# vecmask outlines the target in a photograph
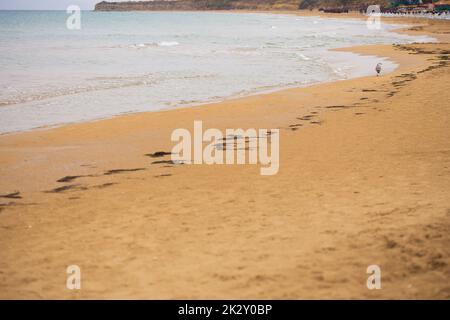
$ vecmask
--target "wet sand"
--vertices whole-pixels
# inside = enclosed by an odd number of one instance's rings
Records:
[[[420,20],[421,26],[404,32],[429,34],[439,39],[440,43],[397,46],[370,46],[351,48],[353,52],[388,57],[401,65],[396,72],[380,77],[367,77],[249,97],[203,106],[169,111],[122,116],[113,119],[30,132],[0,136],[0,298],[144,298],[148,299],[179,298],[307,299],[328,298],[450,299],[450,195],[450,72],[450,23]],[[201,120],[207,128],[280,128],[280,172],[277,176],[264,177],[259,174],[260,166],[172,165],[168,154],[154,154],[171,151],[170,133],[176,128],[192,128],[194,120]],[[82,290],[66,290],[66,267],[73,264],[81,266]],[[367,266],[377,264],[382,269],[382,290],[371,291],[366,288]]]

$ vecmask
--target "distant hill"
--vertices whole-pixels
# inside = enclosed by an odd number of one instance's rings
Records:
[[[302,9],[328,8],[336,8],[340,7],[351,8],[357,9],[366,8],[370,5],[376,4],[381,6],[386,7],[390,6],[391,1],[387,0],[368,1],[362,0],[304,0],[299,2],[299,8]]]
[[[139,1],[117,2],[108,2],[104,1],[97,4],[94,10],[101,11],[123,11],[146,10],[238,10],[242,9],[253,10],[294,10],[303,9],[326,8],[338,8],[342,7],[358,9],[366,7],[374,2],[373,1],[355,0],[165,0],[157,0],[153,1]],[[376,3],[387,7],[391,1],[385,0],[378,0]]]
[[[151,10],[237,10],[241,9],[254,10],[267,10],[271,9],[280,10],[297,10],[300,2],[299,0],[219,0],[186,0],[164,1],[160,1],[148,1],[110,2],[103,1],[97,4],[94,10],[101,11],[114,11]]]

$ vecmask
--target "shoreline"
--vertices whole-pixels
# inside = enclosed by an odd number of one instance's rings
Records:
[[[278,86],[274,85],[271,89],[251,92],[243,94],[233,94],[229,96],[219,98],[215,100],[200,101],[184,105],[179,105],[175,107],[161,108],[154,111],[132,111],[119,114],[102,117],[96,119],[76,121],[52,125],[47,125],[29,129],[0,133],[0,137],[32,132],[57,129],[66,126],[70,126],[85,123],[96,123],[100,121],[105,121],[125,116],[168,111],[202,106],[221,103],[259,95],[264,95],[296,88],[303,88],[334,82],[355,79],[370,76],[370,72],[368,71],[363,75],[350,75],[345,79],[330,79],[323,81],[301,85],[299,84],[283,86]],[[352,13],[348,14],[350,18],[346,16],[333,17],[334,14],[327,14],[314,11],[310,12],[302,11],[303,12],[275,11],[234,10],[223,11],[219,10],[204,11],[206,12],[221,13],[241,13],[246,14],[250,13],[261,14],[276,14],[324,18],[325,19],[350,19],[365,20],[365,16]],[[399,68],[398,64],[386,57],[375,54],[371,54],[364,50],[364,55],[351,50],[354,47],[359,48],[363,46],[372,47],[378,44],[371,44],[369,45],[363,45],[326,49],[326,52],[345,52],[356,55],[358,57],[370,57],[374,60],[385,61],[396,65],[392,71],[384,72],[386,76]],[[410,28],[418,25],[407,26],[401,23],[398,29],[389,30],[389,32],[412,35],[411,32],[407,32]],[[135,11],[138,12],[167,12],[165,11]],[[423,35],[430,36],[427,33],[415,33],[415,35]],[[172,12],[197,12],[195,10],[191,11],[169,11]],[[359,73],[355,68],[352,73]],[[388,18],[391,20],[400,18]],[[387,24],[396,25],[390,22]],[[432,37],[433,40],[440,41]]]
[[[238,94],[217,98],[217,100],[212,100],[201,102],[194,102],[191,104],[186,104],[158,109],[154,111],[132,111],[96,119],[71,122],[28,129],[9,132],[0,133],[0,137],[5,136],[18,135],[24,133],[29,133],[41,131],[57,129],[62,127],[80,124],[87,124],[110,120],[121,117],[159,112],[168,112],[181,109],[205,106],[238,100],[261,95],[268,95],[292,89],[298,89],[321,85],[335,82],[344,81],[361,78],[370,77],[369,72],[366,73],[368,74],[351,76],[345,79],[331,79],[318,82],[309,83],[303,85],[297,84],[282,86],[273,85],[271,89],[251,92],[251,93]],[[384,75],[388,75],[396,71],[401,66],[387,57],[370,54],[370,52],[358,53],[352,49],[376,46],[378,45],[363,45],[361,46],[355,46],[327,49],[328,52],[345,52],[353,54],[357,57],[369,57],[376,61],[382,61],[385,63],[392,63],[394,70],[382,72]]]
[[[0,198],[0,298],[60,298],[247,299],[449,299],[450,290],[447,279],[450,275],[449,233],[450,143],[448,137],[450,118],[448,83],[449,34],[439,34],[439,43],[394,46],[382,45],[345,48],[353,52],[386,56],[399,64],[399,69],[382,77],[365,77],[285,90],[218,103],[166,111],[127,115],[91,123],[82,123],[46,130],[0,136],[1,166],[0,196],[20,192],[20,198]],[[145,154],[171,150],[170,133],[174,128],[192,129],[193,120],[202,120],[208,128],[279,128],[281,145],[280,174],[270,178],[258,176],[259,166],[170,166],[156,164]],[[65,282],[65,268],[75,262],[83,269],[83,290],[71,293],[60,285]],[[368,291],[364,286],[367,266],[375,263],[383,268],[383,291]],[[69,183],[56,181],[71,176]]]

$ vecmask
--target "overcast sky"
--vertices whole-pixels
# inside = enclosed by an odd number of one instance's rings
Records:
[[[101,0],[0,0],[0,10],[64,10],[70,5],[76,5],[80,6],[84,10],[90,10],[94,8],[95,3],[103,1]],[[124,0],[108,0],[111,1],[126,1]]]

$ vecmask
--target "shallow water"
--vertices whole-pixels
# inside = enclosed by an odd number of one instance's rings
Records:
[[[350,21],[281,15],[257,14],[153,12],[82,12],[82,30],[70,30],[66,28],[67,13],[60,11],[0,11],[0,133],[4,133],[104,118],[126,113],[152,111],[208,102],[283,88],[373,74],[375,65],[382,59],[371,57],[361,57],[348,53],[329,52],[327,49],[367,44],[421,42],[431,40],[426,37],[415,37],[389,32],[397,26],[383,25],[382,30],[368,30],[364,21],[354,20]],[[393,70],[395,65],[385,60],[385,71]]]

